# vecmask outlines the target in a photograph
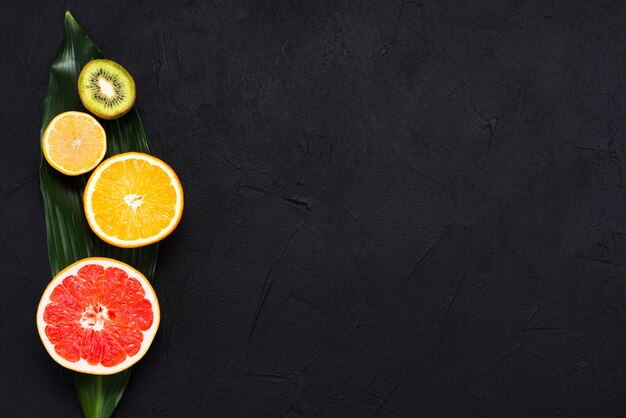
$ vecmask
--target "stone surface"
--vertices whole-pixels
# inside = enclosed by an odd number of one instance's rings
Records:
[[[50,66],[62,37],[64,8],[68,8],[98,46],[132,73],[137,83],[137,104],[153,153],[175,168],[186,190],[186,210],[178,230],[161,245],[154,286],[162,305],[162,326],[148,355],[137,365],[116,417],[553,417],[626,416],[626,166],[625,5],[619,1],[319,1],[125,2],[12,2],[3,5],[1,78],[0,219],[1,416],[81,416],[73,387],[73,375],[52,362],[39,341],[35,325],[36,306],[49,278],[42,204],[38,188],[39,130]]]

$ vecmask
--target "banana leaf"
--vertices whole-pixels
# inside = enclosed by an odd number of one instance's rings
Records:
[[[65,176],[51,167],[41,155],[40,174],[40,188],[43,199],[47,236],[49,260],[52,276],[70,264],[85,257],[98,256],[113,258],[127,263],[141,271],[150,281],[153,277],[157,258],[157,244],[135,249],[124,249],[111,246],[94,235],[85,218],[82,200],[82,194],[89,174],[75,177]],[[73,110],[86,112],[78,95],[77,80],[82,67],[90,60],[104,57],[103,53],[95,46],[68,11],[64,23],[64,35],[60,48],[52,65],[49,83],[44,103],[41,136],[52,118],[65,111]],[[111,416],[127,385],[131,374],[129,369],[120,373],[107,376],[99,376],[77,373],[76,385],[79,402],[86,418],[107,418]],[[107,157],[123,152],[131,151],[150,152],[142,125],[136,110],[132,109],[127,115],[113,121],[99,120],[107,132]]]

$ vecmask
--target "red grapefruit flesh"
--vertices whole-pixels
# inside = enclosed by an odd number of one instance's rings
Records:
[[[131,366],[143,357],[153,340],[159,324],[160,314],[157,297],[149,282],[139,271],[128,265],[112,259],[102,258],[86,258],[75,263],[60,272],[50,283],[44,292],[37,311],[37,325],[40,337],[46,349],[53,359],[64,367],[84,373],[105,375],[120,372]]]

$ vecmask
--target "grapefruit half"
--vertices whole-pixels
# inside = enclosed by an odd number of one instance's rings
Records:
[[[149,282],[139,271],[124,263],[112,259],[95,257],[81,260],[62,270],[48,285],[39,303],[37,314],[37,326],[40,337],[47,351],[56,362],[69,369],[88,374],[108,375],[122,371],[133,365],[143,357],[154,339],[160,320],[159,304],[155,293]]]

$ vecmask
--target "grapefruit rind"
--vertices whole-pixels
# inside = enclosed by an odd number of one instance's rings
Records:
[[[158,330],[160,319],[160,308],[156,294],[150,283],[141,272],[125,263],[112,259],[101,257],[89,257],[76,262],[59,272],[47,286],[39,302],[36,319],[38,332],[41,340],[49,355],[59,364],[68,369],[86,374],[101,375],[109,375],[123,371],[137,363],[147,352]],[[124,270],[127,274],[140,282],[145,293],[144,297],[151,302],[153,318],[152,324],[148,330],[142,332],[143,340],[138,352],[132,356],[127,356],[125,360],[115,366],[107,367],[100,364],[92,365],[82,358],[75,362],[68,361],[55,352],[55,345],[50,342],[45,332],[45,328],[48,324],[44,319],[44,312],[47,305],[51,302],[50,297],[55,288],[60,285],[63,279],[71,275],[76,275],[81,268],[89,264],[97,264],[105,268],[114,267]]]
[[[161,241],[174,231],[181,220],[184,207],[184,195],[182,186],[174,170],[165,162],[151,155],[137,152],[128,152],[115,155],[102,162],[92,173],[85,187],[83,198],[84,209],[87,221],[94,233],[101,239],[111,245],[123,248],[136,248],[152,244]],[[159,167],[169,176],[177,197],[177,204],[175,208],[175,213],[167,227],[163,228],[159,233],[150,237],[131,240],[124,240],[108,234],[99,226],[95,219],[95,215],[90,206],[90,201],[98,181],[103,171],[112,164],[129,159],[137,159],[142,160]]]

